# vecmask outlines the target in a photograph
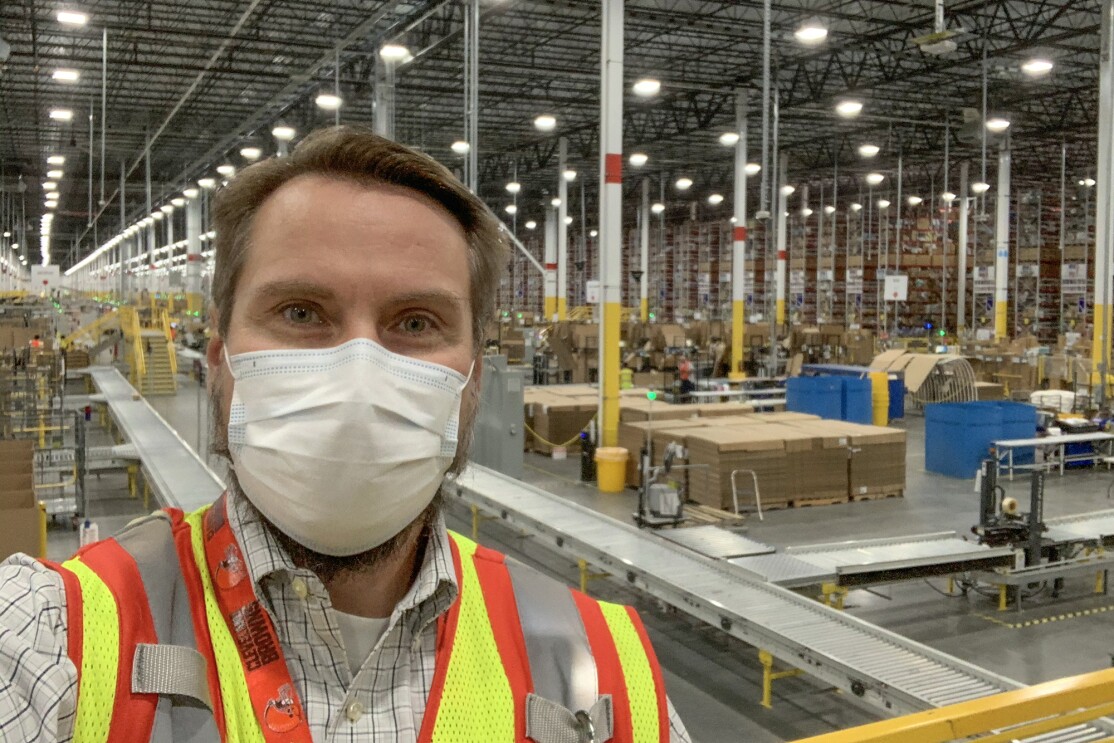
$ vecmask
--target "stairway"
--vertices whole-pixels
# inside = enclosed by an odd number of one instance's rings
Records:
[[[139,380],[139,392],[145,396],[175,395],[177,391],[177,383],[174,367],[170,358],[171,348],[162,332],[145,329],[142,333],[142,347],[145,365],[145,373]]]

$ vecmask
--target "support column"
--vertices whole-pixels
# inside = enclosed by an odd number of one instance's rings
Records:
[[[601,39],[600,203],[599,245],[602,313],[600,326],[599,365],[601,398],[598,420],[602,436],[600,443],[604,446],[616,446],[618,442],[621,302],[622,198],[622,148],[624,0],[603,0]]]
[[[733,210],[735,221],[732,233],[733,239],[732,262],[732,297],[731,358],[728,378],[735,379],[744,377],[743,368],[745,336],[745,269],[747,238],[747,179],[746,168],[748,156],[747,149],[747,92],[739,88],[736,92],[735,116],[738,139],[735,148]]]
[[[1101,405],[1106,402],[1110,369],[1112,313],[1111,301],[1112,263],[1114,259],[1114,181],[1114,148],[1110,139],[1114,136],[1114,0],[1104,0],[1101,7],[1099,71],[1099,100],[1096,180],[1095,277],[1094,317],[1092,347],[1092,397]]]
[[[186,252],[187,256],[186,269],[186,290],[187,312],[195,316],[199,316],[202,309],[201,278],[202,264],[201,236],[202,230],[202,202],[203,194],[198,194],[195,198],[189,199],[186,206],[186,237],[187,241]]]
[[[394,140],[395,128],[395,62],[385,60],[377,53],[375,64],[375,73],[373,105],[373,125],[375,134]]]
[[[558,209],[549,206],[546,210],[544,241],[544,306],[545,322],[553,322],[557,312],[557,234]]]
[[[1008,282],[1010,250],[1009,240],[1010,196],[1010,169],[1011,161],[1008,140],[1004,140],[1000,146],[997,182],[996,239],[995,288],[995,340],[1005,340],[1008,336],[1007,318],[1009,299],[1009,286]]]
[[[567,159],[567,141],[566,137],[560,137],[559,145],[558,197],[560,201],[556,229],[557,261],[556,292],[556,311],[558,321],[566,320],[568,293],[567,286],[568,242],[567,218],[568,212],[568,183],[564,176],[568,166]]]
[[[968,222],[970,204],[968,198],[969,163],[965,161],[960,164],[960,182],[958,199],[959,209],[958,221],[957,264],[957,333],[961,333],[966,328],[967,266]]]
[[[776,246],[777,250],[776,273],[776,308],[775,321],[778,326],[784,326],[786,322],[786,301],[787,243],[787,221],[786,217],[787,201],[784,189],[787,184],[787,154],[782,153],[779,157],[777,187],[773,200],[776,207]]]
[[[650,178],[644,178],[642,182],[642,195],[640,213],[640,269],[641,275],[639,279],[640,319],[641,323],[648,323],[649,319],[648,304],[648,274],[650,221],[651,217],[650,200]]]
[[[165,279],[160,281],[160,287],[167,295],[171,294],[170,283],[170,274],[173,268],[172,260],[174,253],[172,246],[163,259],[166,263],[167,274]],[[165,220],[167,225],[166,240],[164,247],[168,247],[173,245],[175,241],[174,228],[174,218],[176,211],[166,215]]]

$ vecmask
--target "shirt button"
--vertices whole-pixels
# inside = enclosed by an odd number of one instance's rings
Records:
[[[364,715],[364,707],[358,702],[354,701],[347,705],[346,710],[346,716],[349,721],[353,723],[357,722]]]
[[[297,577],[291,581],[292,589],[299,599],[305,599],[309,593],[308,587],[304,579]]]

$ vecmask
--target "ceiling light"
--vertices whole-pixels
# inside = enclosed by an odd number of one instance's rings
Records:
[[[399,44],[388,43],[382,46],[379,51],[379,55],[384,61],[391,62],[398,62],[406,60],[411,55],[407,47]]]
[[[197,180],[197,184],[202,188],[211,189],[215,187],[216,183],[215,179],[211,177],[204,177]]]
[[[641,97],[652,97],[659,94],[661,87],[661,81],[651,78],[644,78],[635,82],[632,89],[635,94]]]
[[[49,118],[58,121],[70,121],[73,117],[73,112],[69,109],[62,109],[51,109],[49,113]]]
[[[982,194],[986,192],[990,189],[990,184],[983,182],[975,182],[971,184],[971,191],[976,194]]]
[[[77,69],[59,68],[54,71],[52,75],[52,79],[62,82],[77,82],[80,78],[80,73]]]
[[[654,214],[662,214],[665,210],[665,205],[659,202],[655,203],[651,206],[651,212]]]
[[[505,206],[505,212],[510,215],[515,215],[517,212],[517,206],[514,204],[509,204]]]
[[[258,159],[262,156],[262,151],[259,147],[251,146],[247,146],[240,149],[239,154],[246,159],[253,161]]]
[[[575,181],[578,173],[574,170],[570,169],[566,169],[563,173],[563,177],[566,182],[570,182]]]
[[[885,177],[882,173],[870,173],[866,175],[865,179],[868,184],[872,186],[876,186],[880,184],[884,181]]]
[[[828,29],[815,20],[802,24],[794,33],[795,38],[800,42],[809,45],[818,44],[825,40],[828,35]]]
[[[521,190],[521,183],[512,181],[505,185],[506,191],[512,194],[518,194]]]
[[[151,213],[150,218],[152,219],[152,223],[161,220],[165,215],[161,210],[157,210]]]
[[[44,197],[48,200],[57,200],[59,197],[59,193],[56,191],[49,191],[44,194]]]
[[[728,146],[735,146],[739,141],[740,137],[737,132],[724,132],[719,136],[718,140],[721,145]]]
[[[801,210],[801,215],[806,218],[811,216],[814,213],[812,209],[808,207],[803,207]]]
[[[171,204],[165,204],[160,207],[160,211],[164,214],[170,215],[173,212],[175,207]]]
[[[716,193],[712,193],[714,194],[709,195],[707,200],[710,205],[716,206],[722,203],[724,199],[723,195]]]
[[[179,208],[185,205],[185,199],[181,197],[176,197],[171,199],[171,203],[174,208]]]
[[[561,203],[561,199],[556,197],[554,197],[550,202],[552,207],[556,208],[560,207]]]
[[[946,202],[950,204],[955,201],[957,197],[955,193],[949,191],[941,194],[941,198]]]
[[[1079,180],[1079,185],[1089,188],[1096,186],[1096,179],[1089,177]]]
[[[339,96],[333,93],[322,92],[315,97],[315,102],[318,107],[327,110],[337,110],[343,105],[343,99]]]
[[[792,195],[795,191],[795,187],[787,184],[782,187],[780,191],[783,196],[788,196]]]
[[[891,204],[891,202],[885,199],[881,199],[877,202],[879,209],[884,209],[888,208]]]
[[[57,169],[53,169],[46,172],[47,178],[54,180],[59,180],[63,178],[64,174],[62,170]]]
[[[690,178],[684,177],[678,179],[675,183],[675,187],[679,190],[687,190],[693,185],[693,181]]]
[[[862,204],[855,202],[857,203],[851,203],[849,207],[852,212],[858,212],[862,210]]]
[[[84,26],[88,21],[88,16],[84,13],[76,11],[61,10],[57,12],[56,18],[59,22],[66,25]]]
[[[470,144],[467,142],[462,140],[458,140],[451,143],[450,149],[455,153],[459,155],[467,154],[470,150]]]
[[[234,175],[236,171],[235,167],[230,164],[226,163],[221,165],[217,166],[216,171],[221,175],[228,178]]]
[[[1001,117],[995,117],[987,120],[986,123],[986,128],[993,133],[1001,133],[1010,127],[1010,121]]]
[[[65,163],[65,157],[60,155],[52,155],[47,158],[47,164],[60,166]]]
[[[199,194],[198,188],[188,187],[183,190],[183,196],[187,199],[192,199],[196,198]]]
[[[53,209],[57,207],[59,201],[51,199],[53,200],[48,200],[44,203],[46,208]]]
[[[836,207],[832,205],[828,205],[824,207],[824,213],[830,215],[836,213]]]
[[[532,230],[536,229],[537,225],[536,221],[530,220],[525,223],[526,230]]]
[[[648,161],[648,155],[641,153],[632,153],[629,158],[629,163],[634,167],[643,167]]]
[[[862,112],[863,104],[861,101],[854,99],[846,99],[836,103],[835,110],[838,115],[844,118],[852,118],[856,117]]]
[[[911,206],[916,206],[921,204],[923,200],[922,198],[918,196],[912,195],[907,198],[907,203]]]
[[[10,238],[11,236],[11,232],[7,230],[5,230],[1,235],[5,238]]]
[[[1054,66],[1053,62],[1049,59],[1037,57],[1029,60],[1022,64],[1021,68],[1024,73],[1032,77],[1036,77],[1046,74],[1052,70]]]
[[[747,163],[744,170],[747,175],[752,176],[757,175],[761,171],[762,167],[759,163]]]
[[[282,123],[278,123],[271,130],[272,136],[279,141],[291,141],[296,135],[296,130],[292,127]]]
[[[598,237],[598,231],[594,229],[589,232],[589,236],[593,238]]]
[[[859,156],[866,158],[871,158],[876,156],[880,151],[880,147],[873,144],[863,144],[858,149]]]
[[[567,215],[564,219],[564,224],[569,225],[573,224],[573,217]]]
[[[536,129],[543,132],[548,132],[552,131],[556,128],[557,122],[556,118],[552,115],[544,114],[536,117],[533,122]]]
[[[42,185],[44,191],[52,191],[57,189],[58,184],[54,181],[45,181]]]

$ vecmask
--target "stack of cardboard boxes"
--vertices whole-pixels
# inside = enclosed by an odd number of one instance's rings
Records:
[[[19,552],[38,556],[40,551],[40,514],[34,497],[33,474],[34,443],[28,440],[2,440],[0,444],[0,558]]]

